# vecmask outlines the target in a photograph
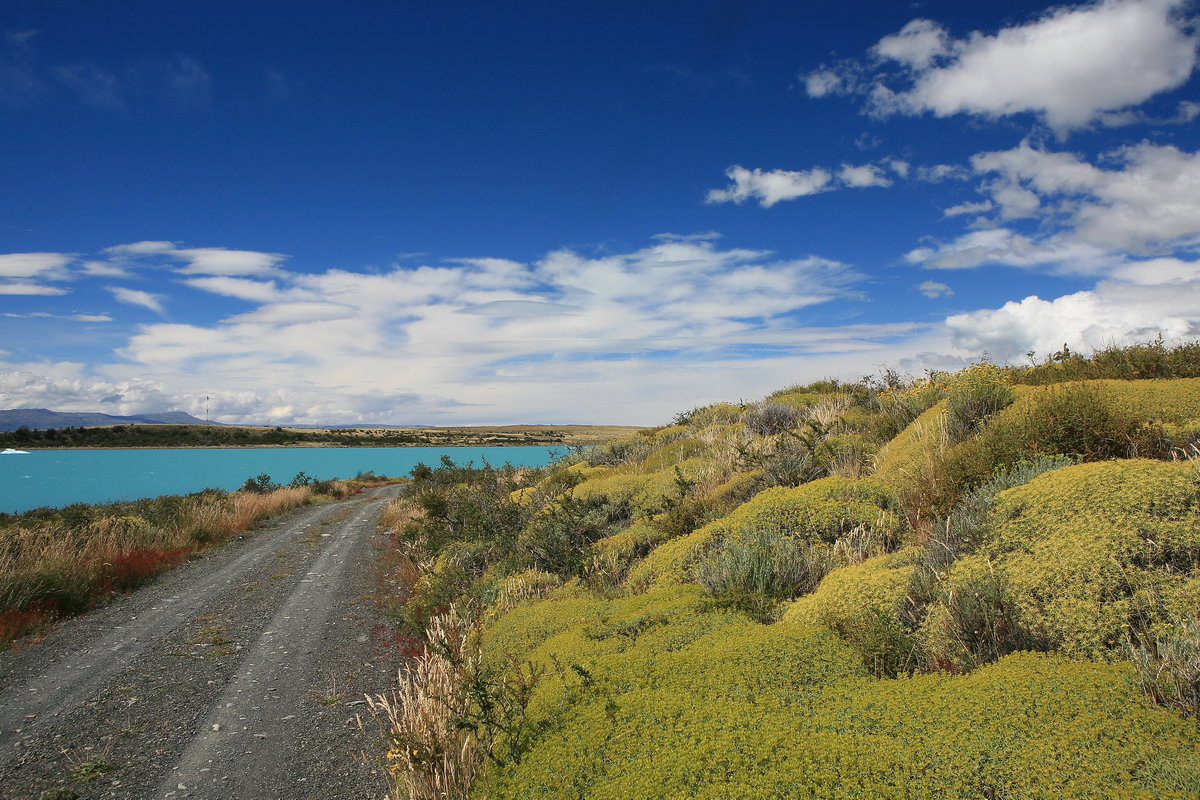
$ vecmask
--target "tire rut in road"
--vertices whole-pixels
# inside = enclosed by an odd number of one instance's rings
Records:
[[[286,729],[245,731],[258,748],[243,747],[228,785],[212,797],[381,797],[384,786],[373,758],[376,733],[358,731],[354,704],[364,691],[380,691],[395,673],[396,661],[371,634],[378,621],[369,602],[359,602],[372,593],[367,568],[371,560],[370,534],[383,503],[368,499],[306,509],[249,536],[250,540],[188,565],[147,588],[15,655],[0,666],[4,748],[0,750],[0,796],[37,799],[45,788],[70,785],[80,798],[200,796],[180,775],[209,776],[209,754],[189,768],[203,748],[204,734],[230,732],[222,710],[239,709],[226,695],[245,696],[256,680],[275,680],[273,696],[289,699],[248,704],[245,709],[265,714],[262,723],[284,723],[269,708],[284,703],[302,735],[288,737]],[[84,784],[67,774],[89,764],[116,769]],[[279,634],[300,636],[288,645]]]
[[[291,797],[298,791],[312,792],[315,788],[302,785],[310,780],[306,770],[296,768],[308,758],[301,745],[303,729],[311,724],[312,690],[323,678],[315,672],[317,652],[329,637],[329,628],[343,621],[337,617],[336,603],[356,547],[374,528],[379,508],[368,507],[359,510],[333,537],[262,633],[255,645],[245,654],[233,679],[227,684],[214,710],[159,790],[158,797],[231,798]],[[328,697],[332,703],[337,695],[315,698],[319,704]]]

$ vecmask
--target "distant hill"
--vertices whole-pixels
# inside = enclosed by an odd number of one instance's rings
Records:
[[[56,412],[41,408],[24,408],[22,409],[0,410],[0,432],[12,432],[23,426],[36,430],[57,429],[71,427],[80,427],[129,424],[204,424],[204,421],[184,412],[177,411],[131,416],[119,416],[90,412]]]

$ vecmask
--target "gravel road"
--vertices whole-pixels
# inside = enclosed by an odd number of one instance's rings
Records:
[[[373,545],[383,504],[400,490],[392,485],[346,501],[301,509],[276,519],[90,615],[60,625],[41,642],[20,644],[0,654],[0,797],[40,799],[47,790],[60,790],[53,797],[104,798],[158,798],[378,800],[386,795],[378,728],[362,701],[364,693],[382,692],[393,682],[401,659],[373,604]]]

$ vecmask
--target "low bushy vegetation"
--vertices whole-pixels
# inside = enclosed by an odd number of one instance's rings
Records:
[[[1200,781],[1200,399],[1200,346],[1156,343],[1082,356],[1064,351],[1027,368],[980,364],[956,374],[908,379],[891,372],[854,384],[831,381],[788,387],[757,403],[718,404],[681,413],[668,426],[568,456],[543,471],[454,465],[414,472],[416,490],[390,507],[398,624],[427,637],[426,655],[403,674],[398,696],[372,699],[386,727],[397,798],[860,797],[1195,797]],[[438,745],[417,740],[420,732],[438,732]]]
[[[358,447],[511,445],[560,444],[565,440],[565,432],[556,430],[512,431],[457,429],[316,429],[212,425],[131,424],[107,426],[36,429],[22,426],[12,431],[0,432],[0,448],[161,447],[267,447],[292,446],[339,446]]]
[[[315,500],[318,487],[324,496],[344,498],[352,491],[349,485],[339,481],[310,483],[305,479],[286,488],[272,482],[267,474],[247,481],[254,488],[234,493],[211,489],[185,496],[170,496],[100,505],[75,504],[60,508],[40,508],[17,515],[0,514],[0,647],[57,619],[86,611],[117,593],[128,592],[198,552],[244,532],[259,521]]]

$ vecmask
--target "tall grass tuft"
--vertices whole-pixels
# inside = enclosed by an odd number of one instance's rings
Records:
[[[427,629],[428,648],[399,673],[399,686],[388,695],[367,696],[369,706],[383,722],[389,747],[387,755],[389,771],[393,779],[396,800],[465,800],[471,788],[486,766],[486,754],[475,732],[463,724],[471,715],[471,698],[464,690],[470,672],[477,669],[479,657],[469,644],[470,628],[452,607],[450,612],[433,617]]]
[[[1200,720],[1200,617],[1175,616],[1170,623],[1159,627],[1156,632],[1135,636],[1129,647],[1129,656],[1137,670],[1139,684],[1150,699],[1157,703],[1178,708],[1186,714]]]

